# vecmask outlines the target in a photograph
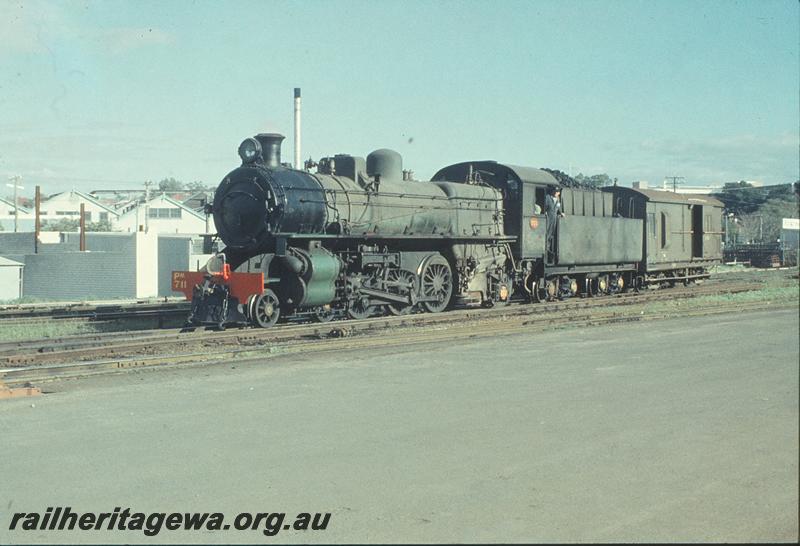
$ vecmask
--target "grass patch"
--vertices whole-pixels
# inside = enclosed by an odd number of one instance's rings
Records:
[[[40,322],[17,322],[11,319],[0,322],[0,342],[36,340],[41,339],[51,339],[86,334],[154,329],[158,327],[157,319],[153,318],[138,318],[134,319],[105,321],[72,321],[68,319],[64,320],[44,320]],[[182,318],[164,320],[164,328],[179,327],[184,323]]]
[[[710,305],[731,306],[740,303],[769,302],[800,305],[800,292],[797,286],[772,286],[768,285],[760,289],[744,292],[728,294],[698,296],[700,297],[658,302],[643,306],[644,310],[650,312],[661,312],[679,309],[683,310],[698,306]]]
[[[0,341],[21,341],[37,339],[50,339],[81,334],[95,333],[105,331],[97,328],[97,325],[87,322],[50,321],[32,324],[30,323],[17,323],[5,324],[12,321],[4,321],[0,326]]]

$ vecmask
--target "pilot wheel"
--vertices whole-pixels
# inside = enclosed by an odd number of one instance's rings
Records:
[[[266,289],[263,294],[251,296],[248,302],[248,315],[253,325],[258,327],[265,328],[273,326],[278,320],[280,316],[280,303],[274,292],[270,289]]]

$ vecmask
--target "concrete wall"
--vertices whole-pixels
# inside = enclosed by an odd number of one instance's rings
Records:
[[[110,232],[87,232],[86,237],[86,250],[94,252],[122,252],[135,253],[136,249],[136,241],[132,234],[125,234]],[[65,232],[61,234],[62,236],[62,243],[63,247],[73,250],[79,250],[80,238],[80,234],[76,232]]]
[[[62,245],[40,245],[41,254],[25,254],[24,295],[45,299],[55,299],[70,300],[154,297],[158,295],[158,271],[157,238],[156,234],[86,233],[87,252],[77,252],[78,233],[66,233]]]
[[[34,241],[34,232],[0,232],[0,256],[21,255],[33,253],[35,248]]]
[[[24,295],[43,299],[70,300],[128,298],[136,298],[136,271],[135,254],[120,252],[59,252],[55,253],[29,254],[25,256],[24,283]]]
[[[0,233],[0,255],[25,264],[23,295],[45,299],[76,299],[143,298],[174,295],[171,291],[171,271],[176,270],[195,270],[197,261],[204,266],[207,257],[193,255],[193,238],[188,235],[161,237],[156,233],[91,232],[86,234],[86,252],[79,252],[79,233],[46,233],[49,243],[39,243],[39,254],[34,254],[33,233]]]
[[[205,265],[212,255],[196,253],[198,249],[202,249],[202,239],[185,235],[167,235],[161,234],[158,239],[158,296],[182,296],[182,292],[173,292],[171,288],[172,271],[196,271]]]
[[[171,296],[175,295],[171,289],[171,279],[173,271],[186,270],[190,269],[190,258],[191,254],[192,238],[188,236],[171,236],[169,237],[161,235],[158,239],[158,296]]]
[[[158,237],[156,233],[146,233],[138,232],[133,235],[136,242],[136,251],[135,256],[137,283],[136,290],[136,297],[140,298],[153,297],[158,295]]]

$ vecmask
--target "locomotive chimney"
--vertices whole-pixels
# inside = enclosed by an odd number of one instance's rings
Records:
[[[302,166],[301,163],[301,92],[300,88],[294,88],[294,168],[300,170]]]
[[[269,167],[281,167],[281,144],[285,137],[283,135],[276,133],[260,133],[255,137],[260,143],[262,150],[262,157],[265,165]]]

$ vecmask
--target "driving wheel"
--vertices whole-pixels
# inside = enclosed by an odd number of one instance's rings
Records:
[[[389,292],[399,295],[410,295],[416,293],[416,275],[410,271],[399,269],[389,269],[386,274],[385,280],[396,285],[387,287]],[[390,313],[394,315],[407,315],[413,310],[414,304],[392,303],[387,306]]]
[[[448,262],[440,255],[435,255],[426,262],[421,275],[421,296],[426,299],[422,303],[422,305],[428,312],[435,313],[443,311],[448,305],[452,296],[453,286],[453,276]]]

